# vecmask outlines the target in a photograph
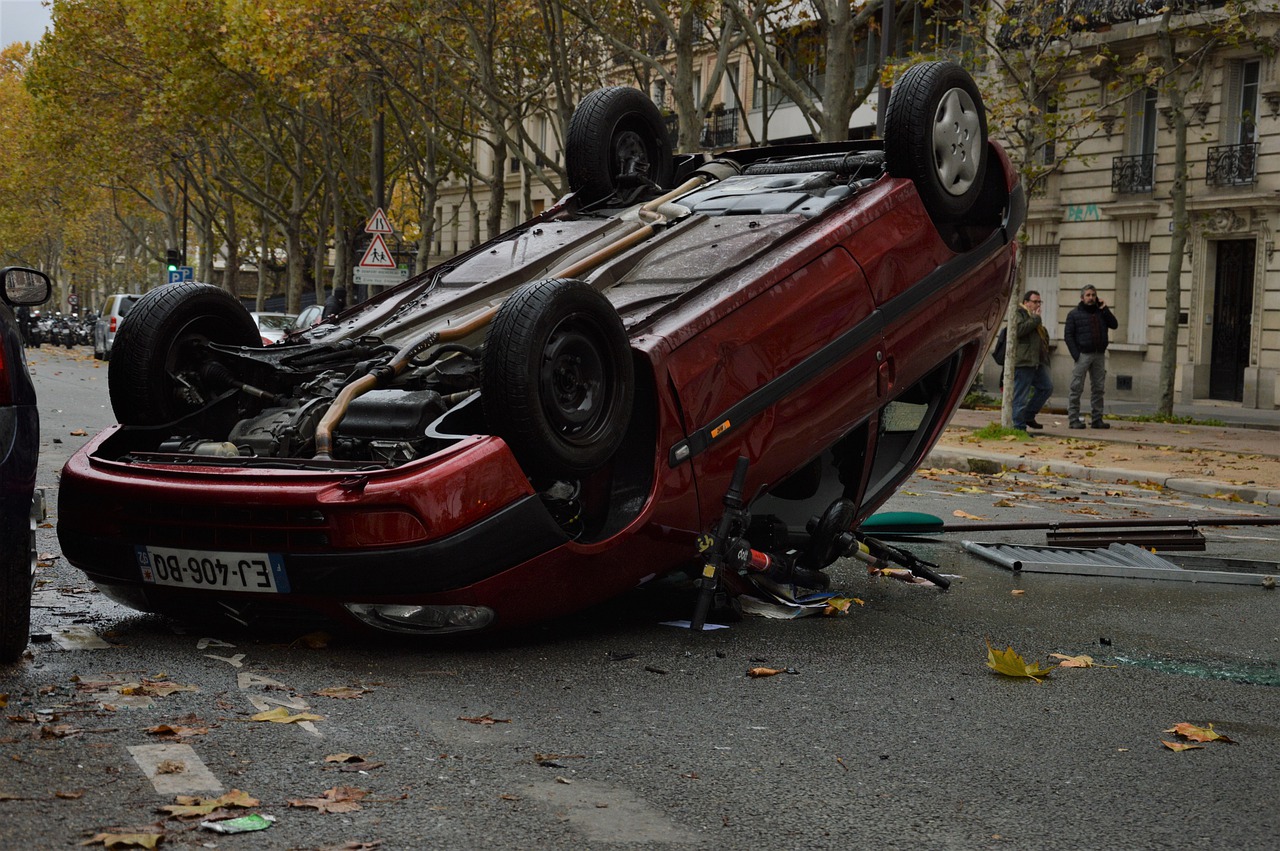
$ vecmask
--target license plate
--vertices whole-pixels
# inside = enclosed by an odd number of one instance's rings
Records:
[[[288,593],[290,589],[281,554],[263,553],[185,550],[137,545],[134,550],[143,581],[152,584],[210,590],[267,593]]]

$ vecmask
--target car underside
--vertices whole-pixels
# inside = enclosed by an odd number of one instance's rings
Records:
[[[115,597],[146,611],[189,612],[213,597],[237,621],[294,606],[399,631],[438,632],[522,623],[586,606],[653,576],[699,562],[694,540],[731,514],[735,518],[716,544],[785,554],[785,580],[823,584],[818,572],[842,552],[836,543],[890,495],[933,443],[969,382],[1008,300],[1023,199],[1007,157],[982,133],[980,169],[965,161],[963,206],[921,182],[945,178],[945,167],[903,165],[879,142],[808,145],[676,158],[654,142],[628,165],[611,160],[556,206],[507,233],[277,344],[264,347],[248,314],[228,292],[195,283],[150,292],[118,332],[108,383],[120,425],[98,436],[69,462],[63,476],[59,532],[68,558]],[[613,121],[585,136],[627,152],[635,97],[629,90],[588,104]],[[961,86],[949,71],[914,87],[944,104]],[[750,509],[731,512],[722,497],[738,488]],[[898,121],[937,122],[930,110]]]

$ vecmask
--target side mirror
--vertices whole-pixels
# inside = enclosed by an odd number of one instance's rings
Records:
[[[46,274],[37,270],[23,267],[7,267],[0,270],[0,287],[2,287],[3,298],[12,305],[38,305],[48,300],[52,294],[52,283]]]

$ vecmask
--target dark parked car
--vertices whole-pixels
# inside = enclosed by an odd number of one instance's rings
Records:
[[[51,296],[51,282],[45,274],[31,269],[10,267],[0,270],[0,437],[0,544],[0,663],[12,662],[19,658],[27,646],[30,618],[30,597],[33,585],[35,557],[35,526],[43,517],[43,503],[34,497],[39,440],[39,421],[34,388],[27,367],[24,349],[13,308],[41,304]]]
[[[616,86],[587,95],[572,117],[565,154],[572,192],[551,209],[491,241],[265,349],[245,308],[227,293],[201,284],[163,287],[144,296],[119,332],[108,380],[118,424],[93,439],[66,464],[60,486],[59,531],[63,553],[108,595],[138,609],[182,615],[221,612],[242,623],[316,613],[394,631],[429,634],[514,626],[580,609],[664,574],[704,564],[702,584],[722,581],[735,590],[753,569],[781,582],[821,587],[827,567],[930,449],[971,382],[1008,303],[1025,200],[1010,160],[987,136],[981,100],[969,74],[950,62],[915,65],[893,86],[884,140],[747,149],[716,155],[672,156],[661,114],[640,91]]]

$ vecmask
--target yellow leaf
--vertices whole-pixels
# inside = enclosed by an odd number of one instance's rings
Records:
[[[777,669],[765,667],[756,667],[748,670],[747,673],[748,677],[758,678],[774,676],[785,672],[785,669]]]
[[[954,516],[965,519],[978,520],[984,520],[989,518],[984,516],[974,515],[958,509],[952,512]]]
[[[1200,742],[1221,741],[1225,743],[1236,744],[1234,740],[1213,730],[1213,725],[1209,724],[1207,728],[1184,722],[1164,731],[1174,733],[1193,742]]]
[[[1161,740],[1162,744],[1169,749],[1178,752],[1194,749],[1203,749],[1202,745],[1196,744],[1172,742]]]
[[[832,597],[826,601],[826,607],[823,612],[824,615],[843,614],[847,614],[855,600],[848,597]]]
[[[987,665],[996,673],[1005,676],[1031,679],[1037,682],[1051,673],[1052,668],[1043,668],[1037,663],[1028,664],[1010,645],[1005,651],[997,651],[987,641],[988,655]]]
[[[238,789],[233,789],[223,795],[215,798],[203,798],[188,796],[177,796],[173,805],[167,805],[157,808],[174,818],[187,819],[208,815],[218,809],[225,807],[252,808],[260,805],[259,800]]]
[[[1095,666],[1092,658],[1086,655],[1081,655],[1072,657],[1064,654],[1054,653],[1049,657],[1064,660],[1059,663],[1059,667],[1068,668],[1087,668]]]
[[[986,493],[982,488],[970,486],[959,486],[954,488],[954,492],[962,493],[979,494]]]
[[[287,723],[291,723],[303,721],[320,721],[325,719],[321,716],[310,713],[300,713],[296,715],[290,715],[288,708],[281,706],[272,710],[261,712],[251,717],[252,721]]]

